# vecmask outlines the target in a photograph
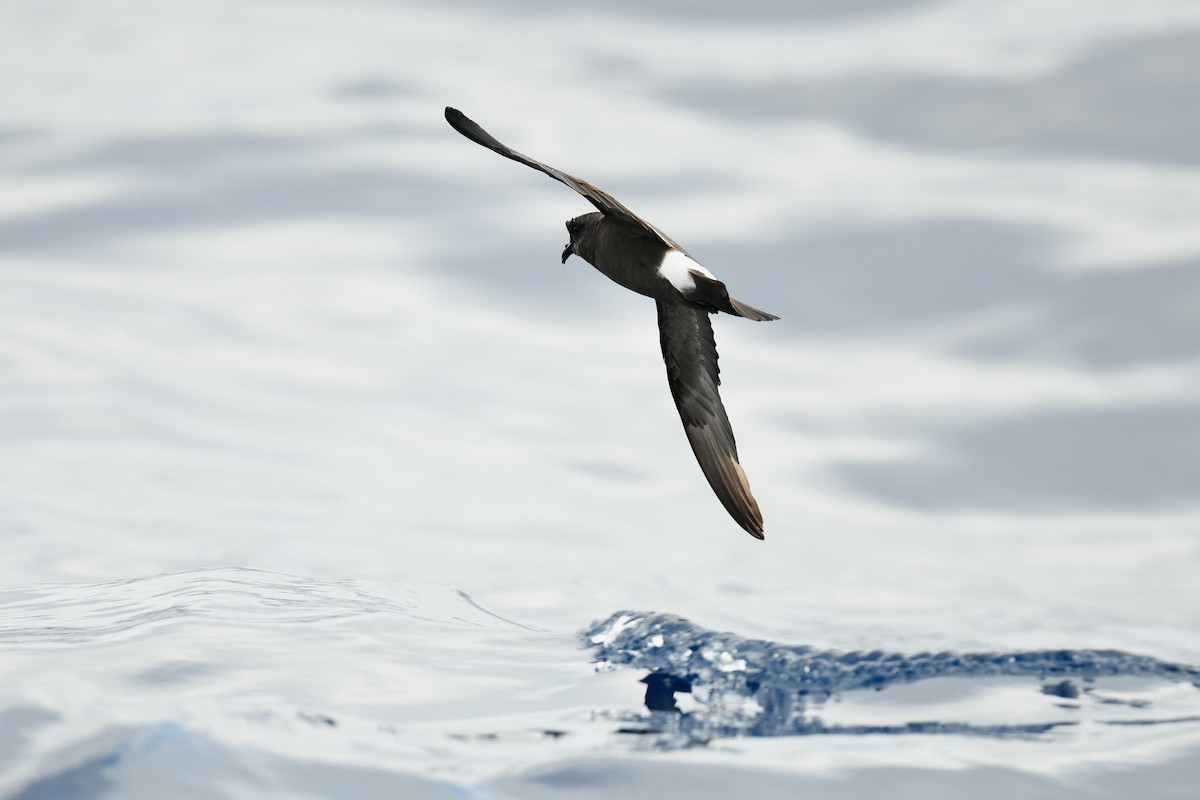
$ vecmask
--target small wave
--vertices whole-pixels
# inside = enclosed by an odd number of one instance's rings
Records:
[[[44,584],[0,589],[0,644],[56,646],[125,638],[147,632],[161,625],[186,620],[216,621],[246,625],[335,622],[372,615],[391,615],[417,622],[488,628],[524,627],[482,608],[468,594],[447,585],[399,585],[363,580],[316,580],[256,569],[234,567],[196,570],[96,584]]]
[[[969,733],[987,735],[1031,735],[1078,723],[1079,717],[989,724],[970,720],[931,721],[922,718],[886,723],[831,724],[814,712],[826,701],[852,693],[940,679],[971,680],[982,686],[998,678],[1055,679],[1037,690],[1058,709],[1080,711],[1085,700],[1094,706],[1145,711],[1153,705],[1147,700],[1097,692],[1098,679],[1135,678],[1200,687],[1200,669],[1116,650],[1055,650],[971,653],[836,652],[706,630],[674,614],[621,611],[593,625],[581,634],[600,667],[630,666],[651,671],[642,681],[647,684],[646,705],[652,714],[634,719],[644,725],[623,729],[630,733],[682,732],[694,738],[721,735],[765,736],[840,733]],[[1185,701],[1166,704],[1170,712],[1166,717],[1100,720],[1115,725],[1200,721],[1200,700],[1190,688]],[[677,693],[690,693],[703,701],[703,709],[681,715],[675,703]],[[905,712],[921,715],[923,704],[915,701]]]

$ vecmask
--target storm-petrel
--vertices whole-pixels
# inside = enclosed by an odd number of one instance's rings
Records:
[[[738,458],[734,435],[718,392],[719,380],[718,358],[709,315],[719,311],[756,321],[774,320],[779,318],[732,299],[725,286],[672,239],[604,191],[590,183],[535,160],[504,145],[455,108],[446,107],[445,118],[463,136],[503,156],[537,170],[574,189],[599,210],[570,219],[566,224],[571,239],[561,254],[563,263],[571,254],[578,255],[616,283],[656,301],[661,344],[669,385],[691,447],[712,489],[731,516],[752,536],[763,540],[763,519]]]

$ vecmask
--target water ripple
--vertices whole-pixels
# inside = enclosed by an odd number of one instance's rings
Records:
[[[398,616],[411,621],[488,628],[522,627],[478,606],[468,595],[449,586],[398,585],[358,580],[317,580],[250,568],[221,568],[196,570],[96,584],[48,584],[0,588],[0,645],[65,645],[130,638],[175,621],[198,620],[265,626],[284,624],[326,623],[381,614]]]

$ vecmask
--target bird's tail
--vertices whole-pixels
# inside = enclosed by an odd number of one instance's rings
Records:
[[[768,321],[779,320],[778,316],[760,310],[743,303],[729,296],[729,304],[736,315],[755,321]]]

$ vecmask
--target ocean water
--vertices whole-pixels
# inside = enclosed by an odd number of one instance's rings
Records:
[[[1190,0],[608,3],[231,2],[12,0],[0,16],[0,583],[0,796],[7,798],[540,797],[1192,797],[1200,780],[1200,142],[1200,6]],[[567,219],[591,208],[568,188],[463,140],[441,118],[451,104],[518,149],[602,186],[680,241],[742,300],[782,316],[770,325],[715,318],[726,406],[767,527],[763,543],[728,519],[695,466],[665,384],[652,307],[575,259],[559,264]]]

